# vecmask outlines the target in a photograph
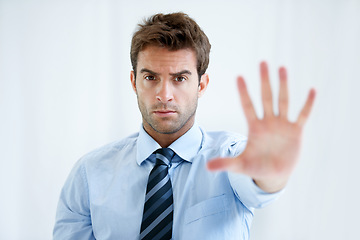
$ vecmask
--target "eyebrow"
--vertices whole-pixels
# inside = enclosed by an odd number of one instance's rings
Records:
[[[177,76],[185,74],[189,75],[193,74],[188,70],[184,70],[176,73],[170,73],[171,76]],[[160,75],[160,74],[150,70],[146,68],[144,68],[140,70],[140,73],[142,73],[146,72],[156,76]]]
[[[144,73],[145,72],[149,73],[153,75],[159,75],[159,73],[157,73],[148,69],[144,68],[143,67],[140,71],[140,73]]]
[[[184,74],[191,75],[191,72],[188,70],[184,70],[176,73],[170,73],[170,75],[175,76],[183,75]]]

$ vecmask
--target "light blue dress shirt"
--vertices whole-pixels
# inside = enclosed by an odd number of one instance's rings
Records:
[[[153,152],[161,146],[141,128],[139,132],[127,138],[100,148],[86,155],[77,162],[70,174],[62,190],[58,206],[54,231],[54,240],[81,240],[85,239],[114,240],[123,239],[128,240],[139,239],[148,176],[155,163]],[[178,155],[173,159],[169,172],[173,188],[174,208],[173,231],[173,239],[178,240],[204,239],[209,240],[249,239],[249,232],[254,208],[262,207],[277,198],[280,193],[270,194],[263,191],[248,176],[227,172],[211,172],[207,170],[206,163],[214,157],[236,156],[244,150],[246,143],[246,137],[227,132],[205,132],[195,124],[191,129],[169,146]]]

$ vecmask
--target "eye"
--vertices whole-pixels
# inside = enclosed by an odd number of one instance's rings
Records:
[[[186,78],[182,76],[179,76],[174,79],[176,82],[182,82],[186,80]]]
[[[149,75],[144,77],[146,78],[144,79],[151,81],[156,80],[155,76]]]

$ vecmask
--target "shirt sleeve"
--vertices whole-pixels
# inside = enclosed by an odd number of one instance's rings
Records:
[[[56,218],[53,234],[53,240],[92,240],[96,238],[93,235],[90,212],[89,201],[89,193],[85,169],[80,160],[74,167],[66,181],[62,190],[61,193],[57,209]]]
[[[234,193],[237,197],[248,209],[255,208],[260,208],[264,207],[278,198],[284,191],[284,189],[278,192],[274,193],[269,193],[264,191],[259,187],[256,184],[251,177],[241,174],[232,172],[228,172],[228,177],[232,188]],[[241,154],[244,150],[246,146],[247,140],[246,138],[242,138],[241,140],[233,141],[228,150],[228,154],[231,156],[236,156]]]
[[[230,172],[228,172],[229,181],[235,194],[240,201],[248,208],[261,208],[267,205],[278,198],[284,190],[284,189],[278,192],[274,193],[268,193],[264,191],[259,187],[256,184],[251,177],[241,174]]]

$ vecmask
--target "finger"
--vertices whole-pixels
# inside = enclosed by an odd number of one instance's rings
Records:
[[[248,93],[246,85],[244,80],[243,77],[240,76],[237,78],[238,88],[240,95],[241,102],[244,112],[246,118],[248,122],[249,123],[254,120],[257,119],[256,113],[252,102]]]
[[[311,89],[309,92],[308,97],[305,104],[298,117],[297,122],[298,125],[303,126],[308,118],[310,114],[313,104],[315,99],[316,93],[315,89]]]
[[[287,77],[287,73],[285,67],[280,67],[282,68],[279,68],[280,89],[279,90],[279,114],[280,118],[282,118],[287,119],[288,109],[288,92]]]
[[[238,157],[234,157],[236,158],[217,158],[212,160],[207,163],[207,168],[211,171],[226,171],[241,172],[242,168],[242,162],[240,158]]]
[[[264,109],[264,117],[269,116],[273,116],[273,106],[272,93],[269,78],[268,68],[266,62],[261,62],[260,65],[261,82],[262,100],[263,105]]]

